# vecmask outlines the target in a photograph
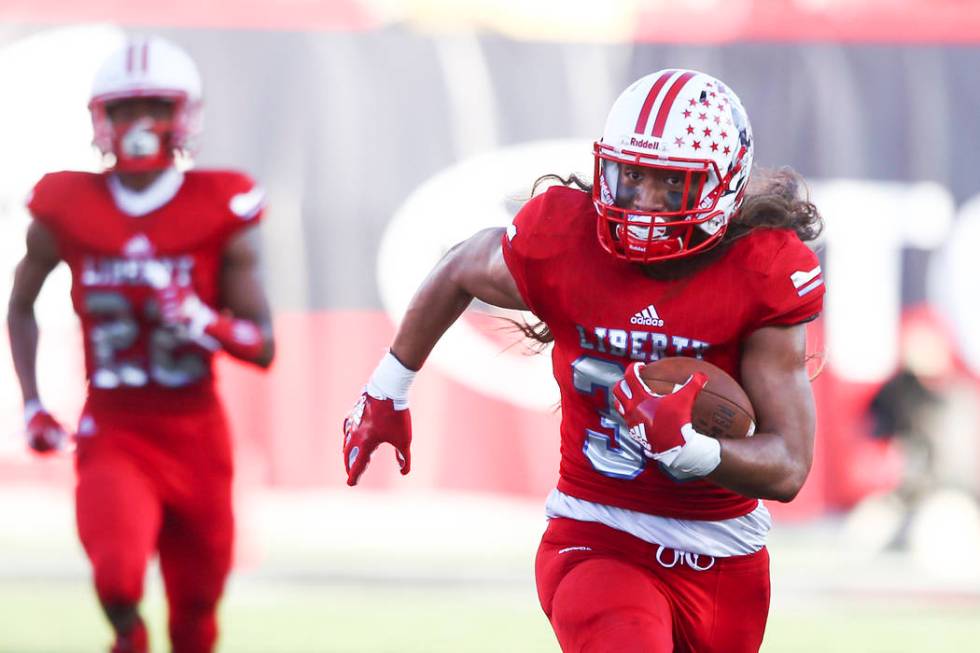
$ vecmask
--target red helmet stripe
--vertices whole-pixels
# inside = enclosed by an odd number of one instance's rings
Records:
[[[661,104],[653,127],[652,136],[655,138],[662,138],[666,122],[671,108],[677,96],[683,87],[696,73],[689,71],[678,77],[670,88]]]
[[[130,43],[127,48],[126,57],[126,72],[131,73],[133,69],[134,57],[134,44]]]
[[[144,41],[141,52],[141,69],[145,74],[148,70],[149,43],[148,41]]]
[[[663,87],[674,73],[676,71],[666,71],[659,77],[651,88],[645,100],[638,118],[635,129],[635,133],[639,134],[645,131],[647,122],[654,103],[660,92]]]

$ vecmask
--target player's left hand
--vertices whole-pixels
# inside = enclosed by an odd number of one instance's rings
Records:
[[[199,342],[205,339],[205,330],[219,319],[217,312],[201,300],[191,287],[172,283],[162,288],[158,289],[156,293],[161,315],[161,321],[165,324],[174,328],[178,334],[188,340]]]
[[[27,443],[33,451],[43,454],[47,454],[64,448],[68,437],[67,432],[55,418],[43,408],[39,408],[29,415],[25,415]]]
[[[376,397],[364,391],[343,423],[344,440],[343,456],[348,477],[348,485],[355,486],[368,464],[371,456],[378,446],[386,442],[394,447],[402,476],[409,473],[411,464],[410,446],[412,435],[410,412],[406,404],[397,408],[394,399],[383,397]]]
[[[679,388],[669,394],[657,394],[650,389],[640,376],[643,363],[633,363],[627,368],[624,378],[613,387],[613,406],[622,416],[627,423],[629,437],[641,445],[647,456],[669,467],[673,464],[687,444],[698,434],[692,426],[692,411],[696,397],[709,378],[700,372],[694,374]]]

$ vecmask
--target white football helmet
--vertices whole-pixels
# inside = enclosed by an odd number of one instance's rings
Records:
[[[89,105],[93,123],[94,136],[93,143],[104,155],[111,155],[110,168],[129,171],[161,169],[171,165],[176,152],[192,155],[201,126],[202,85],[197,67],[189,55],[173,43],[158,37],[134,37],[108,58],[97,72],[93,85]],[[107,114],[107,105],[132,98],[161,98],[174,102],[173,119],[161,122],[143,118],[127,124],[114,124]]]
[[[598,214],[598,237],[603,247],[613,255],[633,262],[646,263],[682,257],[711,248],[721,240],[729,222],[741,206],[752,162],[753,138],[747,115],[736,95],[720,81],[706,74],[690,70],[668,69],[645,76],[628,87],[615,102],[608,116],[602,139],[594,145],[595,162],[593,198]],[[624,164],[674,173],[683,181],[683,200],[670,210],[654,212],[627,210],[622,200],[617,204],[621,168]]]

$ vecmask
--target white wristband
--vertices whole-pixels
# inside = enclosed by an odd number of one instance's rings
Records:
[[[372,374],[366,386],[366,392],[371,396],[377,399],[392,399],[396,410],[402,410],[408,407],[408,392],[417,372],[405,367],[390,351],[385,354]]]
[[[717,439],[697,432],[690,423],[683,425],[681,431],[686,443],[681,447],[671,461],[662,460],[670,469],[701,477],[706,476],[715,470],[720,463],[720,443]]]
[[[24,403],[24,421],[26,427],[29,423],[38,413],[46,411],[44,407],[41,403],[39,399],[31,399]]]

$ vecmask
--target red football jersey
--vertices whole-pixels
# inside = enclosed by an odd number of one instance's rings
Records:
[[[516,217],[503,241],[504,258],[527,306],[548,325],[555,339],[552,355],[554,375],[560,387],[562,412],[559,491],[586,500],[672,518],[714,520],[744,516],[756,507],[758,502],[699,478],[678,479],[642,454],[641,448],[626,436],[624,424],[610,405],[611,390],[632,360],[650,361],[669,356],[691,356],[707,360],[739,378],[739,359],[744,338],[762,326],[798,324],[812,319],[821,312],[824,289],[820,266],[815,255],[790,230],[758,229],[735,242],[718,260],[681,279],[672,281],[650,279],[638,265],[616,259],[601,248],[596,233],[596,214],[589,194],[559,186],[531,199]]]
[[[51,231],[72,275],[72,302],[82,324],[90,400],[126,408],[159,407],[164,400],[168,409],[194,405],[213,398],[212,352],[177,338],[174,332],[162,324],[154,290],[163,281],[192,286],[204,303],[220,309],[219,282],[222,254],[228,242],[237,232],[260,221],[264,204],[262,193],[248,176],[232,171],[192,171],[186,173],[175,195],[161,207],[136,217],[120,211],[108,187],[109,175],[78,172],[61,172],[45,175],[35,187],[27,205],[33,217]]]

